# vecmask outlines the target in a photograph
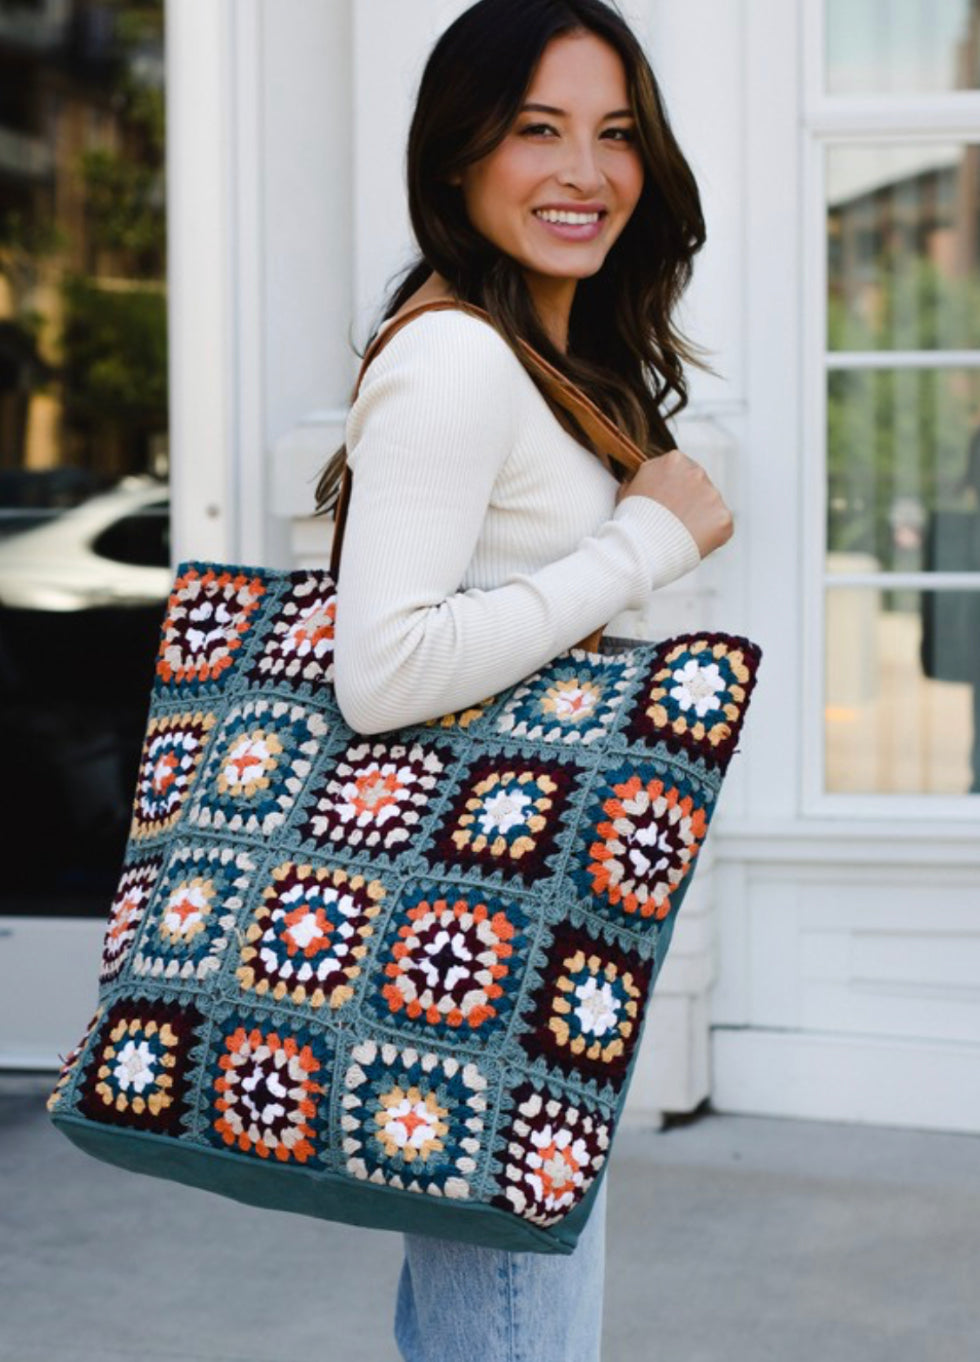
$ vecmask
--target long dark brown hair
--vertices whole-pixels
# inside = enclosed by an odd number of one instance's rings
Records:
[[[520,358],[521,336],[597,404],[639,447],[653,455],[675,445],[664,420],[687,405],[684,362],[708,367],[672,322],[673,312],[691,277],[693,257],[705,242],[705,228],[697,184],[670,128],[659,87],[639,42],[620,13],[602,0],[479,0],[444,31],[430,54],[422,76],[408,140],[407,171],[410,218],[420,252],[391,293],[370,338],[435,271],[448,282],[455,297],[483,307]],[[448,179],[494,150],[513,126],[547,44],[557,36],[591,31],[617,51],[624,65],[644,173],[642,196],[597,274],[577,282],[569,321],[568,354],[559,350],[550,339],[533,304],[520,264],[475,230],[467,216],[461,190]],[[317,514],[335,507],[347,450],[341,445],[325,468],[316,487]],[[584,432],[577,431],[585,446],[592,447]]]

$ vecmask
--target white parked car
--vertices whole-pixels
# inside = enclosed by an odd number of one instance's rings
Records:
[[[127,476],[107,492],[93,496],[78,506],[58,513],[49,523],[16,533],[0,541],[0,607],[40,611],[74,611],[97,607],[128,607],[153,605],[166,599],[173,576],[169,562],[169,501],[167,485],[149,476]]]

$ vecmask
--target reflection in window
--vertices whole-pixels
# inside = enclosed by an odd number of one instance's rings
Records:
[[[980,562],[971,565],[944,551],[944,536],[936,532],[937,517],[944,517],[945,534],[958,513],[972,514],[980,496],[980,369],[925,369],[912,367],[903,369],[835,369],[828,372],[827,405],[828,435],[827,569],[831,572],[928,571],[980,571]]]
[[[825,754],[827,790],[834,793],[886,793],[959,795],[980,792],[980,592],[922,592],[861,587],[829,589],[826,596]]]
[[[828,312],[828,349],[837,350],[980,348],[980,145],[924,144],[832,146],[827,152]]]
[[[0,826],[20,855],[7,861],[0,891],[0,913],[105,913],[122,857],[160,622],[170,577],[167,555],[167,384],[163,0],[0,0],[0,745],[19,778],[0,789]]]
[[[831,95],[918,94],[978,88],[980,84],[980,3],[976,0],[827,0],[827,89]]]

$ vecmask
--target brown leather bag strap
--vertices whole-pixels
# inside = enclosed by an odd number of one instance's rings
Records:
[[[628,474],[633,474],[646,459],[642,450],[620,430],[598,406],[525,341],[520,340],[527,367],[537,374],[551,399],[573,415],[600,455],[621,465]],[[428,311],[455,309],[480,317],[492,326],[492,319],[486,310],[466,302],[446,298],[421,305],[392,320],[375,338],[364,355],[354,387],[351,402],[356,399],[365,372],[369,364],[400,329],[417,316]],[[351,471],[345,466],[334,512],[334,528],[330,565],[331,575],[337,580],[352,482]],[[597,651],[603,631],[601,626],[576,646]]]

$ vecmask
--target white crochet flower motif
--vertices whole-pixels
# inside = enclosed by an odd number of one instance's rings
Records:
[[[564,722],[579,722],[593,715],[598,705],[600,697],[598,690],[594,687],[589,688],[571,683],[567,683],[550,691],[548,697],[551,701],[557,718]]]
[[[669,693],[683,711],[693,708],[698,718],[703,718],[708,711],[719,710],[721,706],[718,696],[728,688],[716,662],[701,665],[696,659],[691,658],[679,669],[672,673],[672,686]]]
[[[205,929],[207,919],[211,913],[211,901],[214,895],[214,885],[201,877],[196,877],[180,884],[169,896],[161,913],[160,932],[169,943],[174,944],[180,942],[187,943]]]
[[[571,1207],[579,1190],[588,1185],[590,1166],[589,1152],[585,1140],[566,1129],[554,1127],[550,1124],[531,1134],[531,1147],[527,1159],[528,1168],[527,1179],[538,1201],[548,1212]]]
[[[135,1042],[130,1038],[116,1056],[115,1072],[114,1076],[121,1090],[126,1091],[131,1087],[138,1093],[142,1093],[145,1087],[152,1084],[155,1080],[153,1051],[146,1041]]]
[[[333,641],[333,598],[323,598],[306,607],[290,625],[280,644],[283,654],[293,653],[302,658],[312,654],[319,659],[330,651]]]
[[[614,991],[608,982],[599,983],[596,978],[590,977],[577,987],[574,992],[578,1002],[574,1012],[583,1033],[603,1036],[617,1023],[619,1015],[619,1005]]]
[[[533,798],[524,791],[510,787],[494,793],[486,798],[477,816],[481,829],[485,835],[490,835],[494,830],[504,833],[521,824],[526,823],[533,808]]]
[[[372,825],[381,827],[405,813],[404,805],[410,806],[417,801],[420,784],[416,771],[408,764],[376,761],[358,768],[341,785],[335,804],[336,814],[345,823],[351,822],[362,828]]]
[[[431,1093],[422,1094],[418,1088],[412,1086],[406,1094],[397,1087],[386,1102],[382,1099],[387,1111],[378,1115],[378,1124],[383,1126],[382,1142],[401,1152],[410,1160],[419,1154],[423,1159],[433,1152],[444,1148],[440,1137],[449,1129],[445,1123],[446,1110],[438,1105]]]

